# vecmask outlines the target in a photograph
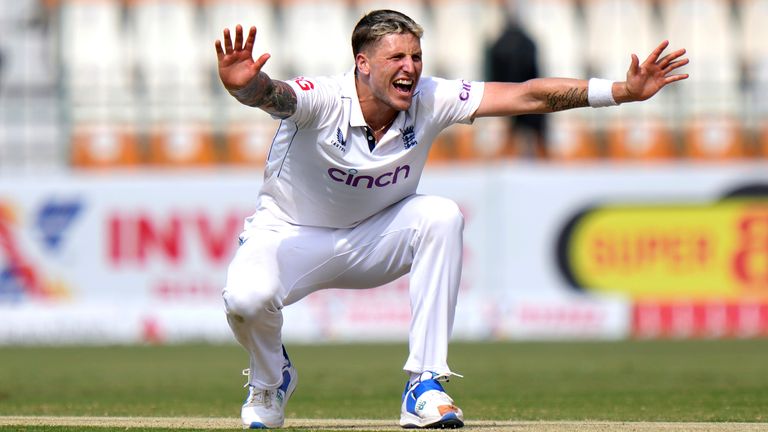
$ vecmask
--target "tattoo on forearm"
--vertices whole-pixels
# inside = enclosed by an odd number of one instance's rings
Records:
[[[270,114],[283,118],[288,117],[294,113],[296,109],[297,100],[293,91],[287,83],[280,81],[272,81],[266,74],[261,73],[247,86],[239,90],[230,92],[237,100],[246,105],[260,108]]]
[[[259,107],[271,114],[283,118],[289,117],[295,112],[297,104],[297,100],[293,90],[289,85],[281,81],[274,81],[274,86],[272,87],[272,91],[265,95],[260,104]]]
[[[572,88],[564,92],[554,92],[546,95],[546,103],[549,109],[553,111],[559,111],[568,109],[588,106],[587,89]]]

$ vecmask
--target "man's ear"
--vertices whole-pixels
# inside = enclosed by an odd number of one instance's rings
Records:
[[[370,65],[368,59],[366,55],[362,53],[358,53],[355,57],[356,68],[358,72],[367,75],[370,73]]]

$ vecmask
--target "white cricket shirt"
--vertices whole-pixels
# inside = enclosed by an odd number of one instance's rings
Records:
[[[297,111],[290,117],[281,121],[267,159],[264,182],[258,197],[257,212],[265,210],[291,224],[339,228],[348,228],[416,192],[431,144],[440,131],[454,123],[469,123],[482,98],[484,83],[426,77],[421,78],[414,93],[412,105],[407,111],[399,112],[390,128],[371,151],[369,147],[366,126],[356,92],[354,71],[336,77],[299,78],[289,81],[297,96]]]

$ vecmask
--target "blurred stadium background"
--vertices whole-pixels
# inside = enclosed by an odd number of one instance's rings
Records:
[[[764,24],[768,11],[765,0],[581,0],[501,1],[429,0],[418,1],[334,0],[307,1],[183,0],[24,0],[4,3],[0,8],[2,67],[0,71],[1,118],[0,168],[61,169],[101,166],[203,164],[260,164],[275,126],[265,115],[234,105],[218,81],[212,45],[225,25],[258,25],[257,49],[274,53],[266,69],[275,78],[341,73],[351,66],[350,30],[363,11],[385,6],[403,10],[425,26],[425,73],[454,78],[487,80],[487,50],[504,28],[506,17],[511,13],[537,44],[540,74],[550,76],[623,78],[632,52],[644,57],[661,39],[669,38],[673,46],[689,49],[691,80],[640,106],[553,116],[547,136],[554,159],[621,159],[654,158],[713,159],[764,158],[768,155],[766,90],[768,86],[768,37]],[[482,159],[515,156],[515,147],[501,147],[506,131],[490,120],[486,126],[472,131],[454,128],[437,147],[433,159]]]
[[[223,89],[217,77],[213,43],[224,27],[257,25],[257,50],[273,53],[266,70],[274,79],[340,73],[352,66],[348,35],[364,11],[381,7],[400,9],[424,25],[425,74],[474,80],[488,79],[488,51],[511,17],[536,42],[540,75],[623,79],[633,52],[644,58],[663,38],[688,49],[690,79],[666,89],[651,101],[609,109],[587,109],[550,115],[545,135],[548,157],[535,157],[525,136],[510,133],[506,119],[479,119],[473,127],[453,126],[435,144],[421,190],[455,198],[467,217],[464,285],[455,335],[465,339],[755,337],[768,335],[768,208],[762,199],[768,180],[768,0],[523,0],[517,1],[415,0],[280,0],[16,0],[0,6],[0,343],[36,343],[231,340],[222,315],[219,293],[241,221],[250,212],[276,123],[263,113],[237,104]],[[286,339],[307,341],[400,340],[407,333],[406,283],[402,280],[375,292],[322,292],[286,311]]]

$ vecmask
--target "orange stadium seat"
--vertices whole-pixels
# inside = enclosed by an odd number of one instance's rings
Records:
[[[600,157],[600,152],[593,132],[584,121],[573,115],[568,115],[564,113],[560,113],[549,117],[551,118],[548,135],[548,142],[549,158],[554,161],[586,161],[596,159]]]
[[[656,161],[670,160],[676,157],[675,143],[671,131],[658,119],[620,119],[609,125],[606,134],[606,151],[608,158],[616,160],[633,160]]]
[[[455,159],[462,161],[469,161],[477,158],[477,154],[475,150],[475,132],[472,126],[461,124],[454,125],[454,141]]]
[[[138,165],[142,160],[138,137],[134,131],[129,126],[106,124],[90,124],[86,125],[75,125],[71,139],[71,161],[73,166],[85,168],[102,168],[125,167]]]
[[[768,120],[764,120],[759,126],[757,132],[757,143],[759,151],[759,156],[763,158],[768,158]]]
[[[468,161],[476,159],[477,155],[474,148],[474,132],[472,126],[459,124],[455,124],[442,132],[435,140],[432,145],[428,158],[428,163],[432,164],[455,161]]]
[[[525,155],[527,148],[526,136],[519,134],[513,134],[510,125],[510,119],[506,117],[484,117],[475,119],[473,126],[474,134],[474,147],[475,157],[486,160],[504,158],[513,158]]]
[[[275,125],[267,121],[261,121],[259,122],[240,123],[229,126],[225,132],[226,148],[226,154],[225,159],[226,163],[237,165],[252,165],[261,167],[265,164],[275,133]]]
[[[427,164],[432,165],[443,163],[445,163],[451,160],[451,156],[450,152],[451,142],[450,132],[442,131],[433,142],[428,155]]]
[[[201,124],[174,123],[155,126],[151,131],[149,139],[149,162],[155,165],[171,167],[175,166],[182,167],[211,165],[216,162],[216,155],[213,136],[209,126]]]
[[[741,124],[732,117],[700,117],[692,120],[685,126],[684,149],[684,154],[692,160],[703,161],[724,161],[741,159],[750,156]]]

